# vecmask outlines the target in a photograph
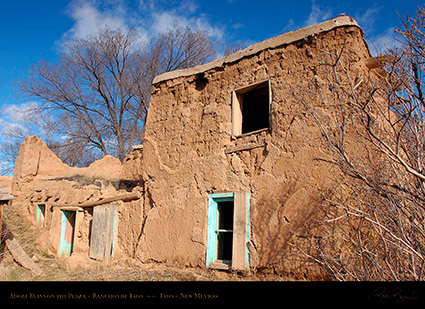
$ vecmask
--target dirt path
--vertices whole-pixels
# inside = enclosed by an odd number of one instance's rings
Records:
[[[96,262],[81,264],[85,266],[78,266],[70,267],[66,260],[56,259],[48,259],[40,260],[36,257],[33,258],[37,264],[44,272],[44,276],[36,276],[32,272],[21,267],[14,262],[10,254],[6,253],[0,265],[0,281],[270,281],[268,280],[277,281],[284,280],[284,278],[276,276],[271,277],[258,274],[252,274],[244,276],[234,273],[219,271],[213,271],[197,268],[180,268],[153,263],[143,264],[130,259],[123,261],[115,261],[110,263]]]

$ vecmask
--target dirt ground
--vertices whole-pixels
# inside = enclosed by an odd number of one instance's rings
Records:
[[[210,270],[206,269],[185,267],[179,268],[157,263],[142,263],[134,259],[126,258],[114,259],[108,262],[100,262],[92,260],[87,257],[75,256],[65,259],[56,257],[52,254],[41,249],[34,236],[37,232],[35,227],[21,216],[13,207],[5,207],[3,220],[19,242],[21,246],[27,254],[45,273],[41,276],[36,276],[30,271],[17,264],[2,242],[0,246],[0,281],[282,281],[291,279],[272,274],[262,274],[258,273],[244,274]]]
[[[115,261],[111,263],[97,263],[97,265],[86,267],[81,266],[70,268],[64,260],[52,259],[46,259],[38,261],[37,265],[41,267],[45,274],[38,277],[33,275],[30,271],[23,268],[14,262],[9,254],[0,265],[0,281],[282,281],[287,279],[274,275],[262,275],[258,274],[244,275],[220,271],[212,271],[196,268],[179,268],[152,263],[144,264],[140,264],[136,261]]]

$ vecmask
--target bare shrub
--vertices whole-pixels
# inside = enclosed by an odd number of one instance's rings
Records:
[[[425,100],[423,95],[424,71],[424,25],[425,9],[421,7],[415,18],[408,18],[402,22],[402,29],[397,31],[403,35],[402,49],[390,51],[388,55],[369,60],[368,65],[370,69],[365,72],[351,68],[345,56],[346,51],[344,44],[321,50],[323,57],[317,67],[326,78],[331,94],[330,98],[313,92],[311,102],[302,102],[315,120],[333,160],[330,164],[337,165],[344,175],[339,186],[332,194],[322,192],[326,216],[321,222],[324,236],[316,240],[314,250],[305,253],[322,265],[335,280],[424,280],[425,259],[425,154],[424,150],[425,138]]]

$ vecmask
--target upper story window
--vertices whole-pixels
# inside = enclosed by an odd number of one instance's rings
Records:
[[[260,130],[270,128],[270,104],[271,98],[270,83],[269,80],[254,84],[244,88],[240,88],[232,92],[232,116],[233,136],[238,136],[243,134],[250,133]]]

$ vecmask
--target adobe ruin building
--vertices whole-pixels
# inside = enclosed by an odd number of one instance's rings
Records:
[[[38,230],[38,242],[51,254],[66,257],[70,255],[88,257],[100,260],[109,259],[115,256],[119,256],[123,250],[127,255],[131,255],[137,242],[141,226],[141,219],[137,220],[141,206],[139,201],[141,194],[140,182],[137,178],[139,174],[141,151],[141,147],[136,149],[127,156],[126,160],[122,163],[117,159],[110,156],[106,156],[85,168],[70,167],[62,162],[37,136],[28,136],[21,146],[16,163],[12,184],[12,190],[17,197],[12,207],[20,207],[23,215],[32,220]],[[101,242],[100,246],[93,246],[97,242]],[[105,231],[106,226],[109,230]]]
[[[19,152],[13,182],[14,205],[23,208],[46,235],[43,243],[58,255],[80,254],[98,259],[114,258],[123,255],[145,261],[155,261],[184,266],[242,270],[272,269],[277,272],[304,274],[315,267],[312,262],[291,245],[293,239],[306,237],[308,229],[320,213],[321,196],[312,182],[330,188],[336,184],[339,173],[324,162],[314,159],[328,157],[316,124],[303,105],[302,100],[311,100],[311,92],[330,95],[329,86],[317,67],[321,59],[320,51],[331,45],[345,46],[344,61],[354,73],[366,71],[365,60],[371,57],[361,29],[350,16],[341,16],[325,22],[281,35],[201,66],[162,74],[154,78],[152,95],[146,122],[143,146],[134,150],[122,164],[116,159],[106,157],[85,169],[70,168],[59,161],[43,143],[34,137],[28,137]]]

